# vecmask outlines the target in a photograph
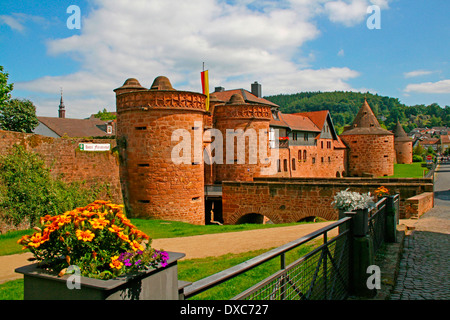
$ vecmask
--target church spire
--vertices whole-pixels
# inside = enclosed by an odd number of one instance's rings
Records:
[[[63,100],[63,91],[61,87],[61,95],[59,107],[59,118],[65,118],[65,106]]]

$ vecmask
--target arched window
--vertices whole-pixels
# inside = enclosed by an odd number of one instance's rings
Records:
[[[302,160],[302,152],[300,149],[298,152],[298,160]]]

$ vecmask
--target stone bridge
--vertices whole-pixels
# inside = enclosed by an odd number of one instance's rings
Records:
[[[427,178],[421,179],[403,178],[256,178],[251,182],[222,182],[222,216],[225,224],[237,224],[250,215],[264,217],[277,224],[282,223],[297,222],[310,217],[318,217],[328,220],[337,220],[338,212],[331,204],[336,193],[347,188],[351,191],[356,191],[362,193],[373,192],[382,185],[389,189],[391,194],[400,193],[400,218],[405,217],[405,200],[424,192],[433,192],[433,178]]]

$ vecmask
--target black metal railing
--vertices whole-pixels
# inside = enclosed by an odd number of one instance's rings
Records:
[[[388,198],[383,198],[377,202],[372,210],[369,211],[368,225],[368,231],[373,240],[375,255],[385,242],[386,236],[386,225],[388,202]],[[393,206],[392,210],[393,208],[398,214],[399,204],[399,195],[394,195],[391,201],[394,203],[388,205]]]
[[[183,289],[183,298],[188,299],[231,279],[275,258],[280,256],[280,270],[264,280],[234,297],[233,299],[254,299],[258,300],[269,299],[273,300],[300,299],[344,299],[348,294],[349,281],[348,248],[350,240],[349,225],[351,218],[344,218],[338,221],[298,239],[230,268],[195,282]],[[322,244],[304,256],[287,266],[285,257],[286,253],[303,245],[310,245],[315,239],[322,237]],[[339,234],[330,240],[328,236],[331,231],[336,231],[340,229]]]
[[[189,299],[220,284],[230,280],[276,258],[280,258],[280,268],[270,276],[233,297],[234,300],[340,300],[346,299],[350,294],[366,293],[361,288],[365,286],[367,266],[360,266],[369,261],[369,257],[374,256],[384,242],[395,242],[396,226],[398,222],[399,194],[381,199],[372,210],[359,210],[355,212],[346,212],[347,216],[307,235],[242,263],[190,284],[183,288],[180,294],[180,299]],[[317,246],[305,255],[286,266],[286,254],[296,248],[313,245]],[[361,247],[361,238],[373,243],[373,247],[365,244]],[[358,256],[353,248],[355,243],[359,245]],[[316,244],[318,240],[322,240],[320,244]]]

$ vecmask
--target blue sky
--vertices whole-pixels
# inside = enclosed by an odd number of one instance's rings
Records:
[[[255,81],[262,83],[263,95],[309,91],[330,91],[339,90],[369,92],[398,98],[407,105],[437,103],[442,106],[450,105],[449,39],[450,28],[447,22],[450,14],[450,0],[284,0],[280,1],[254,0],[154,0],[32,1],[2,0],[0,8],[0,63],[9,74],[9,81],[14,83],[13,96],[32,100],[37,107],[37,114],[41,116],[57,116],[60,89],[63,88],[67,117],[83,118],[104,108],[115,111],[115,98],[112,90],[131,77],[137,78],[144,87],[150,87],[153,79],[160,75],[168,76],[175,88],[180,90],[201,91],[200,73],[203,61],[210,74],[210,89],[220,85],[227,89],[242,88],[250,90],[250,84]],[[78,5],[81,15],[81,29],[68,29],[66,23],[71,14],[66,11],[70,5]],[[366,22],[373,12],[367,13],[367,8],[372,5],[380,8],[380,29],[369,29]]]

